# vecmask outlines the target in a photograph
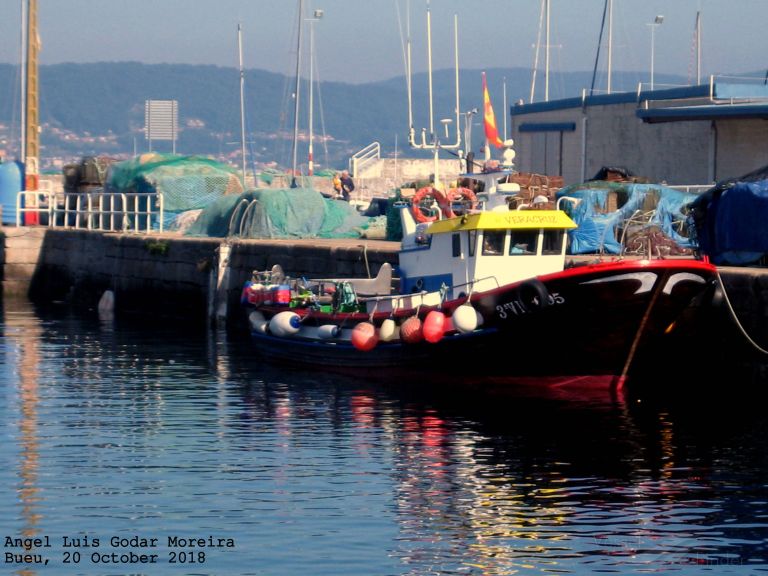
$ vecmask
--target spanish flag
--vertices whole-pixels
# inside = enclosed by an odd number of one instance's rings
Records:
[[[503,143],[499,136],[496,124],[495,117],[487,87],[485,71],[482,74],[484,113],[484,125],[486,138],[489,143],[494,145],[499,148],[503,147]]]

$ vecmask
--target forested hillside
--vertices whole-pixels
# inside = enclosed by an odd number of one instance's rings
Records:
[[[239,72],[233,68],[185,65],[150,65],[132,62],[115,63],[64,64],[40,67],[40,111],[42,156],[64,158],[92,154],[120,155],[149,149],[143,133],[145,100],[152,99],[178,100],[180,129],[176,152],[233,158],[239,149],[240,135]],[[320,83],[314,90],[315,163],[342,166],[348,155],[376,140],[381,143],[385,155],[412,153],[407,147],[408,123],[406,80],[402,77],[371,84]],[[258,162],[276,162],[284,167],[291,165],[294,105],[294,79],[259,70],[246,70],[245,79],[248,145]],[[19,76],[17,67],[0,64],[0,120],[4,127],[2,146],[8,155],[17,154],[19,133]],[[489,69],[486,74],[500,129],[503,125],[503,87],[506,83],[507,105],[530,96],[531,70],[522,69]],[[444,69],[433,74],[436,129],[441,118],[455,118],[454,71]],[[482,109],[481,70],[464,70],[460,76],[460,110]],[[557,74],[550,82],[550,99],[579,95],[592,82],[590,73]],[[416,75],[413,82],[415,123],[418,134],[427,124],[427,75]],[[621,89],[634,90],[639,80],[636,74],[615,74],[612,82]],[[301,93],[300,131],[305,140],[308,127],[306,82]],[[482,142],[481,114],[475,116],[474,147]],[[299,163],[306,162],[306,140],[299,143]],[[170,143],[154,142],[155,150],[170,151]],[[680,79],[657,78],[659,83]]]

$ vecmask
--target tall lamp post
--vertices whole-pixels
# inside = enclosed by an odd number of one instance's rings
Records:
[[[650,73],[650,86],[651,90],[654,90],[654,74],[655,52],[655,29],[663,23],[664,17],[663,15],[657,15],[652,23],[646,24],[651,27],[651,50]]]

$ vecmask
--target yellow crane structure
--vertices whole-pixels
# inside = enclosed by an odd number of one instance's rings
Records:
[[[39,155],[40,149],[39,126],[39,104],[38,59],[40,45],[38,31],[38,0],[26,0],[26,42],[24,48],[26,69],[24,73],[24,133],[23,151],[22,155],[25,167],[25,180],[24,187],[26,191],[37,191],[39,187]],[[36,195],[25,194],[25,203],[28,208],[37,203]],[[27,224],[34,224],[37,216],[36,212],[29,212],[26,219]]]

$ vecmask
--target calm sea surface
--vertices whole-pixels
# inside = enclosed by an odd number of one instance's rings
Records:
[[[700,383],[702,393],[675,398],[575,399],[522,395],[469,401],[473,394],[445,396],[437,385],[399,379],[396,386],[329,375],[282,371],[261,365],[247,341],[187,327],[119,321],[104,324],[86,313],[39,311],[23,303],[4,303],[0,347],[0,536],[3,540],[1,574],[38,575],[114,574],[321,575],[456,575],[640,573],[749,575],[768,572],[768,418],[763,398],[724,379]]]

